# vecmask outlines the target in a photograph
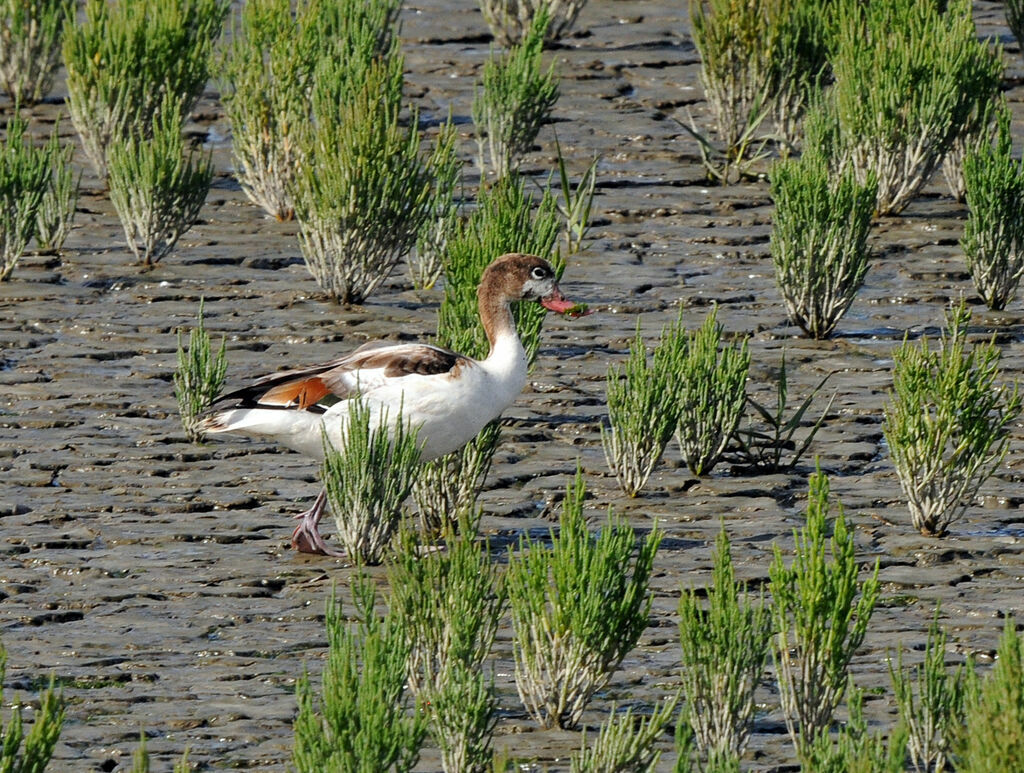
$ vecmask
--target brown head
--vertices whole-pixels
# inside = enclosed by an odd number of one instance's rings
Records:
[[[510,253],[497,258],[484,270],[478,289],[479,308],[481,319],[491,345],[495,343],[498,335],[506,333],[514,335],[515,329],[509,307],[514,301],[525,300],[538,302],[546,308],[561,313],[573,308],[577,305],[565,299],[560,292],[554,270],[548,261],[536,256],[517,253]]]
[[[537,256],[511,252],[498,258],[484,270],[478,290],[482,311],[485,304],[491,305],[496,300],[505,303],[521,300],[533,300],[553,311],[564,312],[575,305],[563,297],[558,286],[555,272],[549,262]]]

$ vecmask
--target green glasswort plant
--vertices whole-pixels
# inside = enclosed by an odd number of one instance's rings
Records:
[[[433,288],[444,272],[444,260],[449,241],[458,226],[460,215],[460,207],[456,197],[461,181],[462,164],[457,155],[457,133],[453,124],[450,120],[441,126],[439,137],[434,149],[435,156],[432,165],[436,173],[435,192],[431,202],[432,211],[417,236],[415,251],[409,256],[408,263],[410,277],[415,288],[425,290]]]
[[[867,273],[870,254],[867,243],[876,196],[876,187],[870,173],[865,184],[859,184],[851,170],[836,176],[829,168],[825,150],[811,147],[800,159],[778,162],[771,172],[771,194],[775,204],[770,247],[776,281],[790,317],[807,334],[817,339],[824,339],[832,332],[855,298]],[[811,126],[828,119],[817,112],[808,117],[808,145],[818,139]]]
[[[994,92],[1002,73],[1001,55],[977,37],[969,0],[951,0],[943,5],[931,0],[897,0],[876,3],[844,2],[836,3],[836,32],[830,57],[835,77],[834,91],[840,127],[841,165],[852,167],[862,184],[873,174],[878,184],[876,212],[883,215],[897,213],[906,207],[938,167],[954,140],[964,132],[976,103],[976,94]]]
[[[66,24],[73,19],[76,3],[72,0],[0,0],[0,81],[15,104],[25,105],[38,103],[48,94],[52,86],[54,73],[60,62],[62,33]]]
[[[71,230],[77,204],[81,173],[76,174],[70,162],[74,149],[73,144],[69,143],[60,148],[56,127],[46,148],[49,157],[50,177],[37,213],[35,239],[41,250],[59,252]]]
[[[65,703],[62,693],[57,691],[51,678],[50,687],[41,693],[38,707],[31,712],[35,718],[31,728],[26,735],[23,723],[23,706],[19,698],[15,701],[6,724],[0,721],[0,770],[12,773],[42,773],[48,764],[61,732],[65,716]],[[0,706],[3,702],[3,685],[6,675],[7,651],[0,642]]]
[[[820,470],[810,477],[805,527],[795,534],[796,554],[791,567],[785,567],[782,552],[777,546],[769,572],[776,635],[773,639],[773,655],[786,726],[799,758],[806,761],[817,736],[827,731],[847,686],[849,661],[862,642],[879,592],[877,559],[873,572],[860,584],[853,535],[848,529],[841,504],[832,525],[832,535],[826,546],[826,534],[829,511],[829,480]]]
[[[743,174],[751,161],[760,157],[766,140],[759,137],[761,124],[770,115],[774,115],[781,139],[791,144],[796,137],[798,123],[806,101],[819,82],[826,63],[821,12],[817,5],[799,0],[690,0],[690,11],[694,43],[701,57],[701,80],[714,120],[720,149],[698,131],[691,117],[691,125],[679,124],[700,142],[706,168],[711,176],[729,183],[733,170]],[[721,154],[722,164],[712,164],[712,156]]]
[[[772,625],[771,612],[762,599],[755,604],[746,599],[746,584],[735,580],[729,539],[723,527],[719,534],[715,551],[712,585],[707,591],[708,607],[703,609],[695,589],[683,589],[679,606],[679,625],[682,654],[682,682],[687,701],[684,711],[693,730],[703,759],[712,767],[740,759],[749,740],[755,707],[754,693],[760,682],[769,654]]]
[[[737,463],[755,470],[769,473],[792,470],[800,461],[829,412],[838,393],[833,393],[819,417],[807,430],[798,445],[795,439],[798,431],[809,424],[804,422],[804,418],[815,397],[835,371],[827,373],[817,384],[793,413],[787,419],[786,412],[788,404],[788,382],[785,355],[783,351],[776,388],[776,403],[774,413],[748,395],[746,404],[753,408],[761,423],[757,428],[752,421],[745,427],[737,429],[733,438],[736,444],[730,451]]]
[[[630,344],[629,357],[622,365],[610,365],[606,377],[606,398],[609,427],[601,426],[601,439],[606,461],[624,493],[633,498],[643,488],[679,423],[679,397],[683,381],[684,362],[688,354],[688,339],[682,326],[681,313],[675,322],[662,329],[660,341],[649,360],[638,319],[635,337]]]
[[[1024,0],[1007,0],[1006,4],[1006,18],[1008,26],[1021,47],[1022,56],[1024,53]]]
[[[220,63],[224,108],[232,129],[231,138],[235,172],[243,191],[252,202],[280,221],[292,219],[294,212],[290,189],[298,160],[297,133],[308,118],[305,95],[311,73],[309,60],[299,42],[299,27],[291,14],[291,0],[252,0],[243,5],[230,43]]]
[[[633,773],[655,773],[662,751],[655,749],[654,744],[669,723],[679,699],[679,693],[654,708],[650,716],[636,717],[631,707],[617,716],[614,705],[608,719],[601,727],[595,740],[590,743],[584,731],[581,750],[569,760],[571,773],[614,773],[618,771]]]
[[[16,114],[8,120],[5,140],[0,148],[0,281],[6,280],[11,274],[35,232],[37,214],[50,179],[51,152],[33,147],[24,137],[26,123]]]
[[[421,711],[411,711],[405,686],[408,652],[406,638],[399,623],[390,615],[379,617],[374,610],[376,595],[372,581],[364,575],[356,575],[351,582],[356,621],[348,621],[333,589],[326,607],[326,627],[329,649],[322,676],[320,694],[315,696],[307,673],[300,678],[296,687],[298,711],[294,724],[293,762],[299,773],[322,773],[326,771],[350,771],[354,773],[378,773],[382,771],[410,771],[416,763],[426,728],[426,717]]]
[[[172,102],[180,123],[197,101],[209,78],[211,54],[230,6],[230,0],[86,0],[84,23],[70,28],[65,35],[63,53],[67,73],[68,105],[73,123],[81,136],[86,155],[101,178],[106,176],[108,147],[112,141],[149,136],[155,113],[166,111],[166,102]]]
[[[574,728],[593,694],[604,686],[645,628],[652,599],[647,584],[662,532],[655,527],[641,544],[635,560],[630,562],[638,540],[633,529],[609,515],[597,536],[589,535],[582,512],[586,486],[579,471],[566,490],[557,538],[552,532],[550,547],[523,537],[518,552],[510,553],[507,583],[514,633],[513,650],[516,666],[516,684],[521,699],[529,714],[544,727]]]
[[[420,469],[420,447],[416,429],[403,420],[401,413],[393,417],[358,400],[352,400],[346,423],[343,447],[335,450],[325,438],[325,458],[321,470],[327,497],[334,517],[340,543],[349,556],[369,565],[380,564],[401,518],[403,503],[410,493]]]
[[[431,735],[441,750],[443,768],[448,773],[475,773],[490,770],[492,735],[497,719],[497,702],[492,679],[483,673],[482,665],[491,648],[507,602],[502,576],[488,559],[487,546],[474,543],[472,523],[463,523],[458,537],[449,531],[446,551],[420,555],[419,546],[409,533],[403,534],[402,545],[388,571],[389,584],[392,589],[391,610],[405,634],[409,651],[408,685],[429,709]]]
[[[154,265],[172,250],[180,237],[195,223],[209,190],[213,175],[213,166],[210,153],[202,154],[190,148],[186,155],[179,116],[173,98],[169,98],[153,117],[151,138],[133,134],[112,141],[108,149],[110,197],[120,218],[128,245],[135,257],[147,267]]]
[[[220,71],[224,86],[224,105],[232,126],[232,146],[238,179],[249,199],[279,220],[290,220],[294,214],[292,191],[295,167],[301,162],[300,136],[311,121],[321,121],[353,96],[354,84],[361,83],[375,60],[398,55],[395,27],[400,3],[396,0],[312,2],[299,3],[293,15],[289,0],[255,0],[244,4],[229,47],[221,62]],[[388,97],[397,100],[399,95],[388,92]],[[401,77],[399,63],[398,88]]]
[[[220,348],[214,357],[209,334],[204,325],[204,299],[200,299],[197,325],[189,333],[187,350],[183,345],[181,328],[177,334],[177,367],[173,376],[176,398],[178,403],[183,428],[188,439],[193,442],[202,440],[202,434],[196,430],[197,416],[210,406],[221,390],[225,381],[227,369],[226,340],[221,336]]]
[[[445,272],[444,296],[439,311],[436,341],[440,345],[476,358],[485,358],[490,347],[478,313],[477,288],[484,270],[497,256],[514,251],[549,258],[560,277],[564,262],[555,250],[560,228],[556,204],[549,190],[543,193],[539,202],[528,195],[523,180],[513,172],[479,195],[476,208],[466,220],[458,224],[448,244]],[[479,489],[489,469],[500,434],[500,424],[496,421],[484,428],[476,439],[458,451],[427,463],[414,496],[426,529],[438,529],[442,524],[458,522],[459,514],[473,511]],[[512,309],[518,331],[531,366],[536,356],[540,331],[546,312],[536,304],[520,304]]]
[[[962,517],[980,489],[1002,461],[1009,444],[1009,428],[1021,413],[1021,399],[1017,387],[997,386],[1001,353],[992,340],[967,348],[967,330],[971,315],[963,302],[949,310],[937,353],[931,351],[927,337],[915,345],[907,337],[894,353],[893,386],[884,411],[883,431],[910,511],[913,526],[926,536],[944,536],[950,525]]]
[[[719,350],[724,327],[717,322],[717,306],[712,308],[701,328],[688,336],[686,355],[679,370],[679,422],[675,432],[683,459],[693,474],[700,476],[710,473],[721,457],[740,420],[745,400],[745,387],[750,358],[746,340],[739,344],[728,345]]]
[[[819,773],[902,773],[905,769],[905,760],[907,744],[907,731],[904,725],[898,725],[886,740],[880,733],[869,733],[867,722],[863,715],[863,691],[856,687],[851,681],[848,688],[847,704],[849,719],[845,726],[840,727],[835,743],[826,731],[815,737],[802,769]]]
[[[545,13],[549,19],[544,38],[545,42],[555,41],[564,36],[572,27],[579,13],[586,4],[586,0],[480,0],[480,8],[496,42],[501,46],[506,48],[522,42],[541,13]]]
[[[995,773],[1002,771],[1019,770],[1024,759],[1024,642],[1016,632],[1013,616],[1007,616],[995,664],[989,675],[980,681],[975,677],[971,679],[966,708],[966,723],[958,745],[956,770],[960,773]]]
[[[430,159],[420,156],[420,134],[415,117],[404,128],[399,119],[399,107],[395,94],[400,95],[402,57],[373,63],[357,91],[340,106],[324,96],[314,101],[319,116],[315,128],[303,142],[302,155],[308,160],[297,169],[293,194],[300,231],[300,245],[308,268],[321,288],[336,302],[347,304],[360,303],[390,275],[395,265],[408,253],[427,219],[431,216],[434,173]],[[335,71],[322,90],[328,91],[350,75]]]
[[[347,103],[358,94],[370,72],[384,62],[395,66],[387,70],[392,79],[380,89],[379,96],[397,108],[401,98],[403,60],[398,32],[398,18],[403,0],[311,0],[300,5],[299,22],[305,56],[313,62],[312,101],[313,116],[317,122],[333,120],[338,106]]]
[[[997,122],[1000,113],[1008,109],[1004,99],[1000,96],[1000,83],[994,83],[994,92],[977,95],[975,106],[967,121],[944,157],[942,167],[942,173],[952,196],[958,201],[962,202],[966,201],[966,184],[963,167],[966,156],[970,153],[976,153],[981,147],[990,145],[997,132]]]
[[[472,106],[472,117],[476,130],[478,150],[477,162],[482,177],[501,178],[520,167],[523,156],[531,147],[544,123],[550,115],[559,95],[558,79],[552,62],[545,71],[542,64],[544,36],[550,20],[545,10],[535,16],[525,37],[505,54],[500,55],[493,51],[484,66],[482,80],[475,90]]]
[[[907,748],[915,771],[922,773],[945,770],[951,759],[951,752],[960,727],[964,721],[965,680],[966,672],[961,664],[952,675],[945,665],[946,633],[938,626],[938,609],[929,630],[923,660],[908,673],[903,664],[903,651],[899,652],[896,665],[889,658],[889,670],[902,725],[906,728],[908,736]]]
[[[1014,161],[1011,155],[1010,111],[1003,109],[998,115],[998,133],[994,146],[984,142],[964,159],[964,175],[969,213],[961,242],[974,283],[981,297],[991,310],[1001,310],[1014,298],[1024,269],[1024,161]]]
[[[498,719],[497,712],[498,702],[492,679],[478,669],[472,669],[460,662],[453,662],[446,671],[440,688],[430,693],[431,732],[441,752],[442,766],[445,773],[490,773],[493,769],[492,736]]]
[[[388,567],[389,584],[392,589],[391,609],[409,639],[410,653],[408,682],[414,692],[441,690],[450,664],[457,663],[478,671],[490,651],[507,603],[504,581],[494,565],[488,560],[487,547],[476,545],[470,527],[457,536],[449,534],[446,551],[421,555],[411,535],[404,533],[402,547]]]

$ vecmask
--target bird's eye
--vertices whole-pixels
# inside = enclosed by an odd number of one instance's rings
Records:
[[[547,275],[547,271],[541,266],[537,266],[532,269],[531,274],[532,279],[540,280],[545,279]]]

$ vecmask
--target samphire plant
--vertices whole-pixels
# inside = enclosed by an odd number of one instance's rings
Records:
[[[684,381],[685,361],[689,353],[688,338],[682,326],[681,312],[676,321],[662,329],[660,340],[649,359],[638,319],[636,334],[630,344],[629,357],[622,365],[610,365],[606,377],[606,400],[609,427],[601,426],[601,438],[606,461],[624,493],[633,498],[643,488],[679,423],[680,395]]]
[[[73,123],[81,136],[85,153],[100,177],[106,177],[108,145],[113,141],[135,137],[149,138],[155,112],[166,110],[166,102],[172,102],[180,122],[197,101],[209,79],[212,50],[230,6],[229,0],[86,0],[84,23],[68,28],[62,50],[67,73],[68,105]]]
[[[1007,109],[1005,101],[1001,96],[1001,82],[994,82],[991,92],[976,95],[975,105],[968,119],[943,159],[942,174],[952,195],[957,201],[964,202],[966,198],[966,182],[964,176],[964,163],[966,156],[991,143],[997,132],[997,122],[999,113]]]
[[[1024,55],[1024,0],[1006,0],[1006,16],[1007,24],[1015,38],[1021,46],[1022,55]]]
[[[547,43],[560,39],[572,28],[579,13],[586,4],[586,0],[480,0],[480,8],[497,44],[506,48],[519,43],[526,37],[539,15],[546,14],[549,19],[544,39]]]
[[[8,278],[35,233],[37,214],[50,179],[50,169],[56,141],[56,132],[51,140],[50,149],[37,149],[24,137],[26,122],[17,115],[13,115],[7,122],[6,139],[0,147],[0,282]]]
[[[494,769],[493,760],[492,739],[497,720],[498,701],[493,682],[493,675],[486,675],[480,670],[470,668],[460,662],[454,662],[448,668],[440,688],[430,694],[431,733],[441,752],[442,766],[445,773],[489,773]]]
[[[537,202],[527,191],[524,180],[513,172],[479,195],[476,209],[456,227],[446,250],[444,296],[438,314],[437,344],[477,358],[486,356],[489,346],[478,312],[477,288],[484,269],[499,255],[515,252],[537,255],[549,259],[560,276],[563,262],[556,249],[559,232],[557,206],[550,191],[545,191]],[[437,529],[446,523],[456,523],[461,514],[473,511],[479,489],[489,469],[500,434],[499,422],[491,422],[475,439],[458,451],[427,463],[414,495],[425,528]],[[540,332],[546,312],[536,304],[519,304],[512,309],[530,366],[536,357]]]
[[[781,549],[776,546],[774,559],[769,570],[772,613],[776,634],[773,638],[773,656],[786,726],[800,760],[807,763],[816,738],[828,730],[848,684],[848,667],[854,653],[863,641],[879,592],[877,559],[871,574],[860,583],[853,535],[848,529],[841,504],[831,525],[832,537],[827,538],[830,501],[828,478],[819,470],[810,477],[805,526],[795,534],[795,556],[791,566],[786,567]]]
[[[631,708],[618,714],[613,706],[607,721],[602,724],[596,739],[591,741],[584,731],[581,750],[569,760],[571,773],[655,773],[662,752],[655,748],[655,743],[671,720],[672,715],[679,700],[679,693],[659,703],[648,716],[637,717]]]
[[[966,702],[966,723],[957,745],[956,770],[960,773],[995,773],[1002,771],[1019,770],[1024,759],[1024,643],[1018,633],[1012,616],[1007,616],[994,667],[985,678],[979,680],[972,670]]]
[[[720,347],[724,327],[717,320],[717,305],[708,314],[703,325],[688,336],[686,355],[679,370],[679,421],[676,432],[683,460],[694,475],[701,476],[710,473],[721,457],[740,420],[745,400],[745,388],[750,359],[747,342]]]
[[[154,265],[171,252],[181,236],[198,220],[199,213],[209,191],[213,176],[212,154],[198,152],[192,147],[186,152],[176,98],[168,97],[161,108],[152,116],[151,136],[133,133],[112,140],[108,150],[110,196],[121,221],[128,246],[139,262],[148,267]]]
[[[815,737],[801,769],[821,773],[902,773],[905,769],[907,731],[905,726],[898,724],[887,738],[880,732],[869,732],[867,722],[863,714],[863,692],[850,681],[847,696],[848,722],[840,728],[834,743],[828,732],[823,732]]]
[[[74,0],[0,0],[0,81],[15,104],[28,105],[40,102],[51,90],[55,70],[60,63],[62,36],[65,25],[73,20],[76,4]]]
[[[507,603],[503,578],[489,558],[487,544],[476,544],[471,523],[463,523],[458,536],[449,530],[445,546],[423,556],[420,546],[408,531],[403,534],[397,556],[388,569],[392,613],[404,632],[409,650],[408,685],[428,709],[430,733],[440,750],[445,773],[481,773],[490,769],[492,737],[497,718],[497,700],[491,676],[484,673],[483,664],[490,651]]]
[[[634,560],[637,536],[632,528],[609,515],[596,536],[589,533],[582,513],[586,488],[580,471],[566,489],[557,537],[552,531],[550,546],[524,536],[517,552],[510,553],[507,583],[514,632],[513,651],[515,657],[517,690],[529,714],[544,727],[575,728],[592,695],[604,686],[646,627],[652,596],[649,590],[649,578],[662,532],[655,527],[641,543]]]
[[[976,94],[992,92],[1002,75],[1001,54],[977,36],[969,0],[952,0],[941,4],[931,0],[896,0],[866,3],[844,0],[835,4],[836,27],[830,59],[835,77],[834,92],[839,118],[842,165],[851,167],[863,184],[873,175],[878,184],[876,210],[881,215],[897,213],[906,207],[930,178],[957,137],[963,133],[976,106]]]
[[[798,135],[797,126],[807,100],[824,75],[825,61],[824,21],[821,5],[797,0],[754,0],[747,2],[732,0],[691,0],[690,7],[694,43],[701,57],[701,81],[714,119],[717,145],[702,134],[691,121],[691,126],[679,124],[699,140],[708,175],[729,183],[736,171],[742,176],[750,161],[759,157],[766,141],[760,128],[767,117],[774,115],[780,141],[792,144]],[[721,164],[713,160],[716,155],[721,155]]]
[[[409,252],[426,220],[431,216],[434,173],[431,159],[420,153],[420,135],[415,117],[405,125],[399,121],[402,57],[384,60],[373,60],[363,80],[351,85],[355,91],[340,104],[328,97],[331,91],[344,88],[351,73],[324,63],[317,73],[322,93],[314,102],[318,114],[314,127],[303,140],[301,153],[305,161],[297,169],[293,191],[296,216],[300,226],[300,244],[306,264],[318,284],[334,301],[346,304],[360,303],[389,277],[395,265]]]
[[[335,448],[325,439],[325,457],[321,471],[328,502],[334,517],[340,543],[349,557],[368,565],[380,565],[402,517],[402,505],[410,493],[420,469],[420,448],[416,427],[409,426],[400,413],[390,417],[384,408],[353,399],[343,432],[344,442],[342,448]]]
[[[23,721],[23,705],[19,698],[15,701],[6,724],[0,718],[0,770],[12,773],[42,773],[49,763],[61,732],[65,716],[65,702],[62,692],[56,690],[51,677],[50,686],[40,694],[39,705],[29,712],[34,716],[34,722],[26,734]],[[0,705],[3,705],[3,685],[6,675],[7,651],[0,642]]]
[[[196,428],[197,416],[211,405],[222,389],[226,378],[227,364],[225,340],[222,335],[219,349],[214,356],[211,340],[204,323],[204,299],[200,299],[197,325],[189,333],[187,350],[183,345],[181,329],[177,335],[177,367],[173,375],[175,394],[178,403],[183,428],[188,439],[193,442],[201,441],[202,435]]]
[[[708,605],[704,607],[695,588],[683,589],[679,605],[679,621],[683,691],[688,699],[683,712],[693,729],[700,755],[709,768],[738,764],[749,740],[755,707],[754,694],[760,682],[769,656],[772,627],[771,613],[763,598],[755,603],[746,598],[746,584],[736,580],[732,562],[730,541],[723,527],[719,534],[715,550],[712,586],[707,589]]]
[[[485,65],[481,81],[475,90],[472,106],[472,116],[476,131],[478,150],[477,162],[482,177],[498,179],[519,168],[524,155],[531,147],[544,123],[550,115],[559,95],[558,81],[553,62],[545,69],[542,64],[544,35],[550,21],[547,12],[543,10],[534,17],[524,39],[502,56],[493,50]]]
[[[444,262],[449,242],[459,225],[461,213],[461,203],[457,197],[462,182],[462,164],[457,154],[457,135],[454,124],[450,120],[440,127],[434,153],[433,165],[435,172],[434,194],[431,200],[431,213],[426,219],[416,239],[416,249],[407,259],[410,277],[416,289],[431,289],[444,273]]]
[[[415,766],[426,729],[426,717],[422,711],[412,710],[406,687],[408,644],[400,623],[389,614],[380,617],[374,610],[376,595],[372,580],[360,573],[352,578],[352,594],[355,620],[347,619],[333,589],[326,607],[326,629],[329,649],[322,676],[320,694],[315,694],[307,673],[296,684],[298,711],[294,724],[293,764],[300,773],[322,773],[326,771],[350,771],[354,773],[379,773],[383,771],[409,771]]]
[[[870,254],[867,242],[877,190],[873,174],[869,172],[863,185],[858,182],[852,170],[848,169],[836,175],[829,165],[831,138],[826,123],[832,120],[829,104],[822,101],[808,117],[808,146],[801,158],[782,161],[773,166],[771,177],[771,194],[775,204],[770,247],[776,281],[790,318],[808,335],[820,340],[830,335],[855,298],[867,273]]]
[[[222,100],[231,128],[232,153],[237,179],[248,198],[278,220],[290,220],[294,213],[290,188],[298,158],[297,135],[308,118],[306,93],[310,77],[311,59],[300,44],[299,26],[292,14],[290,0],[252,0],[243,5],[236,20],[231,42],[221,58],[218,69],[223,83]]]
[[[938,350],[933,352],[926,337],[916,344],[906,338],[894,353],[893,386],[884,411],[883,431],[910,511],[912,525],[926,536],[944,536],[950,525],[962,517],[987,479],[992,475],[1004,457],[1009,443],[1009,428],[1021,413],[1021,398],[1016,386],[998,386],[1001,353],[993,341],[967,346],[967,331],[971,316],[963,301],[948,311]]]
[[[929,630],[923,660],[911,669],[905,669],[903,663],[903,650],[899,652],[895,666],[889,658],[889,670],[902,726],[906,728],[908,738],[907,747],[914,770],[920,773],[946,770],[951,758],[952,749],[964,721],[966,674],[973,667],[969,664],[966,672],[962,664],[951,674],[945,663],[947,635],[938,625],[938,609]]]
[[[424,556],[410,533],[403,534],[403,546],[387,569],[392,592],[391,609],[410,639],[409,686],[416,692],[436,690],[442,686],[449,666],[456,661],[471,669],[479,670],[490,650],[507,603],[504,580],[488,558],[487,545],[476,544],[471,525],[464,523],[459,535],[449,531],[444,550],[433,550]]]
[[[1024,269],[1024,161],[1013,161],[1009,111],[1004,104],[997,117],[997,135],[994,145],[984,141],[964,158],[964,178],[969,212],[961,242],[974,283],[982,299],[991,310],[1002,310],[1014,298]]]
[[[60,148],[56,128],[47,147],[50,170],[49,183],[46,188],[37,211],[35,238],[40,249],[46,251],[59,252],[71,230],[77,204],[81,172],[76,173],[70,162],[75,147],[71,142]]]

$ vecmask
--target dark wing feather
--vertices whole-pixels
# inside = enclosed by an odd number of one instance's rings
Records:
[[[374,342],[360,347],[349,355],[315,366],[271,374],[256,380],[250,385],[218,397],[215,403],[234,402],[236,407],[243,408],[262,407],[307,410],[325,410],[319,403],[326,398],[332,398],[331,402],[353,398],[359,393],[359,372],[376,371],[385,378],[398,378],[409,375],[439,375],[454,372],[461,362],[468,362],[467,358],[445,349],[427,344],[406,344],[390,345]]]

